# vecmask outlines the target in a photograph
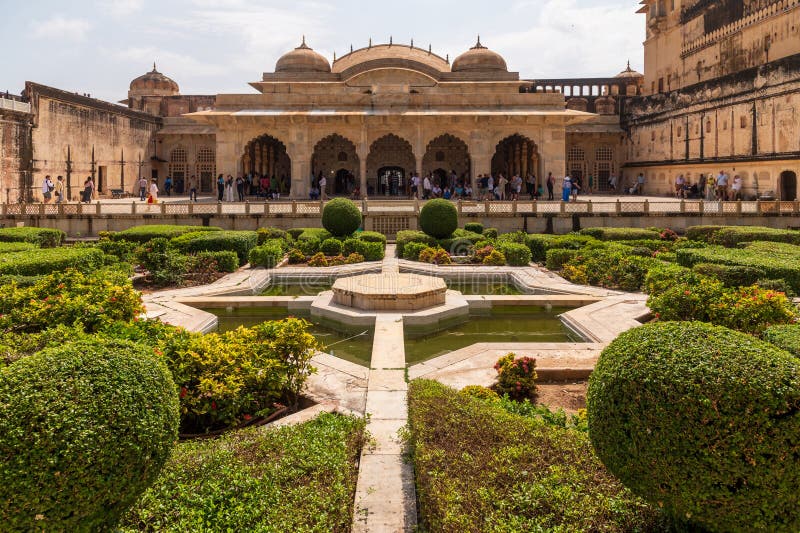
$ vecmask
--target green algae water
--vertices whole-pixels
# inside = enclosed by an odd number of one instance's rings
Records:
[[[332,285],[328,283],[312,283],[308,284],[298,283],[276,283],[269,286],[260,296],[278,297],[283,296],[315,296],[326,291],[331,290]]]

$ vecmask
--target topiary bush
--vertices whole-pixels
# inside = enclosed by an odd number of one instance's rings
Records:
[[[720,264],[699,263],[693,266],[693,270],[699,274],[716,278],[723,282],[726,287],[735,287],[750,286],[756,283],[759,279],[763,279],[766,275],[765,271],[759,268],[748,266],[728,266]]]
[[[418,261],[421,252],[429,247],[426,243],[412,242],[405,245],[403,253],[403,258],[407,260],[414,261]]]
[[[757,530],[791,532],[800,531],[800,513],[797,506],[800,489],[800,410],[800,361],[784,351],[752,337],[723,328],[694,322],[651,324],[624,333],[603,352],[590,380],[587,399],[590,437],[600,461],[632,491],[682,521],[687,521],[711,531],[740,532]]]
[[[512,242],[498,243],[498,248],[506,258],[508,264],[512,266],[528,266],[532,260],[532,255],[530,249],[525,245]]]
[[[588,236],[605,241],[619,241],[642,240],[659,240],[662,234],[658,231],[645,229],[631,228],[587,228],[580,231],[580,235]]]
[[[385,255],[385,249],[383,244],[379,242],[370,242],[351,238],[344,241],[343,253],[347,255],[357,253],[364,256],[367,261],[382,261]]]
[[[287,247],[290,245],[293,240],[287,231],[276,228],[269,227],[267,228],[260,228],[257,230],[258,240],[258,246],[263,245],[266,241],[278,239],[285,242]]]
[[[201,263],[213,263],[217,272],[234,273],[239,267],[239,260],[237,254],[231,251],[216,251],[212,252],[201,252],[195,255],[195,260]]]
[[[0,254],[0,275],[35,276],[47,275],[54,272],[59,272],[68,269],[75,269],[88,274],[104,266],[106,257],[102,249],[91,247],[61,247],[57,248],[36,249],[22,252]]]
[[[423,243],[429,246],[436,246],[436,239],[427,235],[422,231],[410,230],[402,230],[397,233],[396,240],[396,249],[397,257],[404,257],[404,248],[406,244],[413,242]]]
[[[472,223],[466,223],[464,227],[465,230],[472,233],[476,233],[482,235],[484,231],[484,224],[471,222]]]
[[[137,250],[137,259],[140,265],[148,271],[151,282],[158,286],[178,284],[182,283],[183,277],[188,272],[188,258],[177,250],[165,238],[155,238],[147,242]]]
[[[177,249],[184,253],[193,253],[205,251],[235,251],[241,264],[247,262],[249,252],[258,245],[258,234],[254,231],[217,231],[215,232],[198,232],[186,234],[171,240],[171,244]]]
[[[177,438],[179,411],[177,390],[167,367],[148,348],[128,342],[96,338],[66,344],[19,360],[0,372],[0,455],[3,459],[0,463],[0,519],[4,529],[16,531],[89,531],[112,530],[119,519],[157,477]]]
[[[449,238],[458,227],[458,212],[454,204],[448,200],[440,199],[436,199],[426,202],[420,211],[419,218],[419,224],[422,231],[426,234],[437,239],[442,239]]]
[[[361,226],[362,220],[361,212],[353,201],[343,198],[336,198],[326,203],[323,209],[322,218],[322,226],[335,237],[346,237],[351,235]]]
[[[553,271],[558,271],[562,269],[564,265],[576,257],[578,253],[578,250],[566,249],[554,249],[546,251],[546,269]]]
[[[284,256],[283,250],[279,242],[275,240],[270,240],[263,245],[252,249],[249,254],[248,260],[252,267],[263,267],[269,269],[275,268],[280,263]]]
[[[172,239],[188,233],[211,232],[222,231],[221,228],[208,226],[191,226],[169,225],[146,225],[133,227],[123,231],[114,233],[108,233],[107,237],[114,241],[121,240],[125,240],[138,243],[144,243],[156,238]]]
[[[741,243],[761,241],[764,242],[777,242],[798,245],[800,245],[800,231],[794,230],[783,230],[764,227],[743,226],[721,228],[708,237],[708,242],[715,244],[719,244],[728,247],[734,247]]]
[[[0,228],[0,242],[23,242],[32,243],[43,248],[51,248],[61,246],[66,238],[66,233],[58,229],[29,227],[13,227],[9,228]]]
[[[367,242],[374,242],[381,243],[385,246],[387,243],[387,239],[385,235],[381,233],[373,231],[364,231],[362,232],[358,232],[355,236],[360,240]]]
[[[330,238],[322,242],[320,246],[320,251],[327,256],[337,256],[342,254],[343,250],[343,245],[342,241],[334,238]]]
[[[495,228],[487,228],[483,231],[482,235],[487,239],[493,240],[498,238],[498,230]]]

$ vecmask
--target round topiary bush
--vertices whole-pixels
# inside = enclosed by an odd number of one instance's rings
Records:
[[[342,241],[334,238],[330,238],[322,242],[319,250],[327,256],[337,256],[342,254],[343,249],[343,245]]]
[[[590,437],[599,458],[630,490],[677,518],[712,531],[800,531],[800,512],[797,505],[800,492],[800,361],[783,351],[752,336],[697,322],[671,322],[648,325],[624,333],[603,352],[589,383],[587,402]]]
[[[351,235],[361,226],[362,220],[362,215],[355,203],[350,200],[343,198],[336,198],[327,203],[323,209],[322,220],[323,227],[334,236],[339,237],[346,237]]]
[[[177,437],[179,422],[179,401],[176,387],[165,364],[147,348],[126,341],[95,339],[79,341],[43,351],[21,359],[0,371],[0,477],[0,522],[11,531],[90,531],[110,529],[155,479],[168,457]]]
[[[435,199],[427,202],[420,211],[419,218],[420,229],[426,234],[437,239],[442,239],[449,238],[458,227],[458,213],[454,204],[448,200],[440,199]]]

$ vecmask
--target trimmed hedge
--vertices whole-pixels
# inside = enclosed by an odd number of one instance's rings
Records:
[[[532,254],[532,260],[538,263],[545,263],[547,251],[553,249],[566,249],[577,250],[597,241],[591,237],[576,234],[562,235],[530,234],[526,239],[526,243],[531,250]]]
[[[0,453],[3,459],[0,463],[0,520],[8,530],[27,531],[49,530],[88,531],[112,529],[121,517],[158,475],[177,438],[179,412],[177,391],[168,369],[148,348],[124,341],[95,339],[81,341],[46,350],[18,360],[0,373]]]
[[[693,266],[693,270],[699,274],[716,278],[721,281],[727,287],[735,287],[750,286],[766,276],[766,272],[762,269],[750,266],[730,266],[718,264],[702,263],[698,263]]]
[[[219,272],[232,273],[236,271],[240,265],[238,257],[236,253],[232,251],[209,251],[196,254],[195,258],[197,262],[204,263],[212,262],[216,264],[216,268]]]
[[[66,233],[57,229],[30,227],[13,227],[9,228],[0,228],[0,242],[26,242],[35,244],[43,248],[51,248],[61,246],[66,238]]]
[[[632,491],[680,520],[686,519],[711,531],[741,532],[758,530],[788,532],[800,531],[798,504],[800,489],[800,361],[788,353],[748,335],[700,323],[660,323],[641,327],[623,334],[604,351],[590,380],[587,399],[590,436],[600,460]]]
[[[577,256],[578,252],[577,250],[567,249],[553,249],[546,252],[546,269],[553,271],[559,271],[569,262]]]
[[[532,260],[532,255],[530,250],[526,245],[510,242],[499,243],[497,248],[506,258],[508,265],[513,266],[528,266]]]
[[[0,254],[31,251],[40,248],[36,244],[25,242],[0,242]]]
[[[784,325],[768,328],[763,335],[764,340],[788,352],[797,357],[800,357],[800,325]]]
[[[402,258],[407,260],[414,261],[418,261],[421,252],[429,247],[427,244],[418,242],[410,242],[405,245],[403,250],[403,254]]]
[[[360,228],[362,221],[362,214],[354,202],[345,198],[336,198],[326,203],[323,209],[322,218],[322,226],[335,237],[346,237],[351,235]]]
[[[342,241],[334,238],[330,238],[322,242],[320,246],[320,251],[327,256],[337,256],[342,254],[343,249],[343,245]]]
[[[209,232],[217,232],[222,230],[216,227],[168,225],[146,225],[133,227],[123,231],[114,233],[109,233],[108,236],[112,241],[125,240],[140,243],[145,243],[153,239],[159,238],[172,239],[188,233]]]
[[[9,253],[0,255],[0,275],[41,276],[56,272],[62,272],[70,268],[78,270],[84,273],[89,273],[104,266],[106,257],[102,249],[87,247],[80,248],[70,247],[38,249],[22,252]]]
[[[379,242],[369,242],[358,239],[353,238],[345,240],[343,250],[344,255],[348,256],[355,253],[364,257],[366,261],[380,261],[384,259],[385,255],[385,249],[383,244]]]
[[[709,242],[709,239],[717,232],[727,227],[728,226],[708,225],[703,225],[699,226],[693,226],[688,228],[686,232],[686,238],[691,241]]]
[[[383,234],[378,232],[372,231],[363,231],[355,234],[355,237],[362,241],[371,242],[380,242],[385,246],[387,243],[387,237]]]
[[[484,231],[484,227],[482,223],[477,223],[471,222],[473,223],[466,223],[464,227],[465,230],[469,232],[480,234],[482,235]]]
[[[266,241],[264,245],[256,247],[250,250],[248,258],[249,262],[252,267],[264,267],[268,269],[274,268],[280,263],[284,256],[283,250],[279,241],[276,240]]]
[[[422,243],[428,246],[437,246],[437,240],[421,231],[411,230],[402,230],[397,233],[396,240],[396,252],[398,257],[404,257],[404,248],[407,243],[413,242]]]
[[[171,240],[171,244],[184,253],[193,253],[207,251],[232,251],[237,254],[240,264],[247,262],[249,252],[257,246],[258,236],[255,231],[216,231],[212,232],[202,232],[188,233]]]
[[[587,228],[580,231],[580,235],[588,236],[605,241],[620,241],[643,240],[659,240],[661,234],[657,231],[644,229],[630,228]]]
[[[267,228],[260,228],[257,230],[258,238],[258,246],[263,245],[266,241],[278,239],[284,241],[287,249],[293,240],[289,233],[285,230],[269,227]]]
[[[426,234],[437,239],[444,239],[449,238],[458,227],[458,213],[457,209],[453,203],[447,200],[441,199],[434,199],[425,203],[421,209],[419,215],[419,221],[420,229]]]
[[[782,230],[763,227],[743,226],[738,226],[734,227],[725,227],[720,229],[709,236],[708,242],[712,244],[719,244],[728,247],[735,247],[740,243],[761,241],[764,242],[777,242],[798,245],[800,245],[800,231],[792,230]]]
[[[409,432],[422,528],[426,531],[450,533],[576,531],[657,531],[662,521],[658,512],[635,497],[607,472],[594,455],[586,433],[549,424],[540,417],[512,415],[496,400],[481,400],[458,392],[434,381],[415,380],[409,386]]]

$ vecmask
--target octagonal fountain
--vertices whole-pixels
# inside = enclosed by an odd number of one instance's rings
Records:
[[[447,287],[444,280],[440,278],[410,274],[389,273],[391,274],[371,274],[340,279],[335,282],[332,288],[333,294],[333,302],[338,305],[369,311],[418,311],[446,304]]]

